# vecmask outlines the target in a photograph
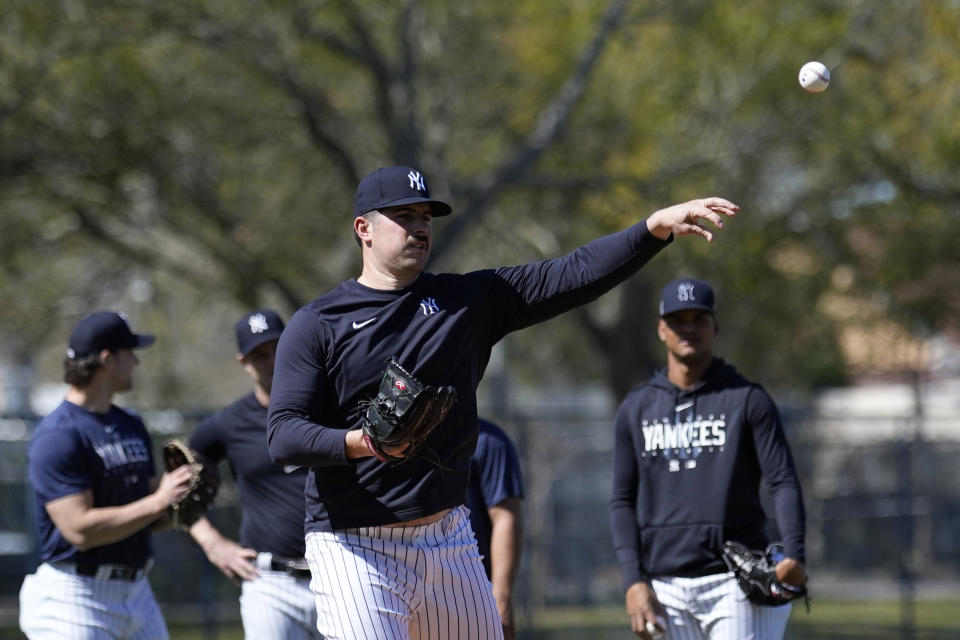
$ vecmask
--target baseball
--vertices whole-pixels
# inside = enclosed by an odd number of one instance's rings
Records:
[[[665,627],[666,627],[665,622],[660,616],[657,616],[657,623],[647,620],[645,625],[646,631],[650,636],[652,638],[657,638],[663,635]]]
[[[799,73],[799,82],[802,88],[809,92],[818,93],[823,91],[829,86],[830,80],[830,70],[823,64],[816,61],[810,61],[802,66]]]

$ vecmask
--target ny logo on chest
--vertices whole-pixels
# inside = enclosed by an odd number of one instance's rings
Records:
[[[422,311],[425,316],[430,316],[440,311],[440,308],[435,299],[435,298],[428,297],[423,299],[419,302]]]

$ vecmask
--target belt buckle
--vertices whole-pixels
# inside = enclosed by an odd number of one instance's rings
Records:
[[[146,575],[152,565],[152,561],[148,561],[148,563],[140,568],[135,568],[131,566],[127,566],[111,564],[104,564],[99,566],[94,574],[94,578],[104,580],[120,580],[134,582]]]
[[[139,570],[128,567],[115,567],[111,573],[111,579],[114,579],[128,581],[132,581],[136,579],[136,575]]]
[[[106,580],[132,580],[130,568],[109,564],[103,564],[98,567],[94,575],[95,579]]]
[[[95,579],[102,580],[113,580],[117,569],[116,565],[102,564],[97,567],[97,568],[93,576]]]
[[[257,563],[258,565],[262,562],[267,565],[267,570],[283,572],[295,576],[309,576],[309,566],[303,558],[289,558],[268,553],[258,554]]]

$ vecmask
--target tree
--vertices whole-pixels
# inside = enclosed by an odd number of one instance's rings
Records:
[[[269,303],[288,312],[359,269],[348,226],[354,184],[370,169],[390,162],[416,164],[454,205],[457,214],[437,225],[436,269],[465,269],[555,256],[600,233],[619,229],[661,205],[716,192],[742,204],[743,215],[709,248],[690,241],[669,249],[631,282],[585,310],[550,322],[543,334],[510,337],[514,374],[549,382],[604,377],[618,396],[654,366],[660,352],[651,325],[661,283],[683,272],[711,278],[722,294],[723,350],[750,374],[791,386],[833,385],[848,375],[838,343],[839,322],[822,307],[828,292],[882,302],[883,312],[921,333],[934,332],[957,315],[956,254],[945,232],[957,215],[955,96],[958,10],[934,1],[901,7],[869,3],[708,2],[554,3],[548,13],[534,0],[503,5],[408,0],[393,4],[356,0],[258,3],[200,2],[9,3],[0,19],[0,202],[4,218],[0,349],[27,361],[92,306],[134,306],[168,346],[154,398],[157,403],[195,403],[205,361],[222,356],[221,327],[244,307]],[[795,83],[799,65],[817,57],[834,69],[833,86],[822,95],[806,95]]]

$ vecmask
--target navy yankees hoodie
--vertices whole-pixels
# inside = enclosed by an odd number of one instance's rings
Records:
[[[651,576],[701,576],[727,571],[719,552],[724,541],[731,539],[759,549],[769,544],[764,529],[767,517],[761,505],[759,491],[762,477],[767,482],[786,555],[804,561],[805,516],[799,481],[777,408],[763,388],[740,375],[734,367],[715,357],[700,383],[688,391],[671,384],[664,369],[629,394],[620,407],[615,423],[614,475],[611,503],[611,529],[625,587]]]

